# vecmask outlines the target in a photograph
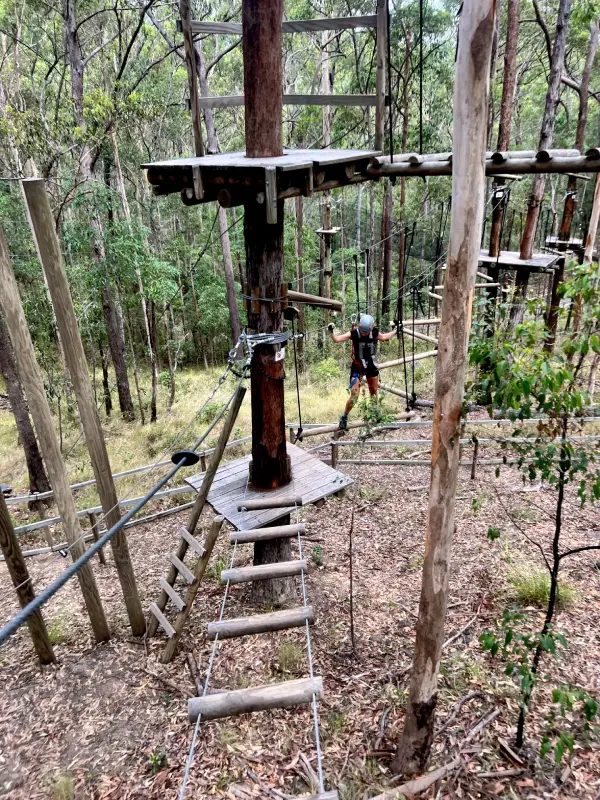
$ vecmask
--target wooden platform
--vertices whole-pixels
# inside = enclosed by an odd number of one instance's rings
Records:
[[[313,191],[321,191],[368,180],[367,170],[381,152],[372,150],[314,149],[285,149],[283,156],[262,158],[248,158],[244,152],[236,152],[185,158],[143,164],[154,193],[158,195],[181,192],[184,204],[204,203],[218,200],[223,205],[237,205],[254,200],[260,203],[265,201],[263,193],[275,190],[278,200],[301,195],[310,196]],[[274,187],[269,187],[270,175],[275,175]],[[199,184],[203,189],[198,192]]]
[[[497,263],[500,268],[507,270],[514,270],[524,267],[528,269],[532,272],[551,272],[560,256],[560,254],[550,254],[534,253],[531,259],[521,259],[518,251],[501,251],[499,257],[490,256],[488,250],[480,250],[479,259],[479,263],[493,266]]]
[[[247,530],[262,527],[293,512],[293,508],[280,508],[248,512],[238,512],[237,505],[243,500],[260,499],[268,495],[269,498],[292,493],[301,495],[305,505],[334,494],[352,484],[353,480],[348,476],[323,463],[314,454],[305,452],[300,447],[287,443],[287,451],[291,458],[294,481],[286,486],[268,493],[255,491],[249,488],[246,492],[250,455],[226,464],[219,468],[215,476],[211,490],[208,495],[208,501],[217,513],[224,516],[232,525],[241,530]],[[186,482],[197,491],[202,483],[203,473],[187,478]]]

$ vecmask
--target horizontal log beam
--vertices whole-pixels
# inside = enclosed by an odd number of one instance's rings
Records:
[[[284,708],[311,703],[314,695],[319,701],[323,696],[323,685],[321,677],[309,679],[302,679],[258,687],[227,691],[198,698],[191,698],[188,702],[188,714],[190,723],[195,723],[200,715],[207,720],[278,708]]]
[[[307,571],[307,561],[299,559],[293,561],[283,562],[276,562],[259,565],[229,569],[222,571],[220,580],[222,584],[230,583],[235,584],[295,576]]]
[[[330,309],[341,313],[343,309],[343,302],[320,296],[316,296],[291,290],[288,290],[287,297],[288,301],[301,303]]]
[[[438,353],[437,348],[436,350],[428,351],[421,353],[417,353],[413,356],[407,356],[403,358],[379,364],[377,366],[379,370],[402,365],[406,363],[411,363],[413,360],[416,361],[432,357],[436,357]]]
[[[283,22],[281,30],[285,33],[293,33],[323,31],[332,31],[361,28],[375,28],[377,24],[377,15],[365,15],[361,16],[354,16],[303,20],[288,20]],[[193,34],[217,34],[242,35],[242,24],[235,22],[214,22],[192,21],[191,25]]]
[[[267,527],[269,528],[251,529],[240,531],[236,531],[230,534],[230,541],[232,544],[236,543],[253,543],[257,541],[263,541],[280,538],[291,538],[305,533],[305,526],[302,522],[298,524]]]
[[[332,94],[328,95],[314,94],[290,94],[283,96],[283,104],[295,106],[316,106],[369,107],[376,105],[376,96],[369,94]],[[205,96],[199,98],[199,106],[206,109],[240,107],[244,106],[244,95],[223,95],[221,96]]]
[[[270,498],[267,496],[260,499],[250,499],[239,502],[237,506],[237,511],[249,511],[269,509],[280,508],[285,508],[297,506],[302,506],[303,502],[301,495],[280,495]]]
[[[582,156],[562,157],[553,157],[547,161],[541,161],[531,157],[518,157],[516,152],[515,157],[499,164],[494,162],[491,158],[486,160],[486,176],[501,175],[538,174],[544,173],[553,174],[564,174],[569,172],[600,173],[600,158]],[[367,175],[374,179],[395,175],[405,177],[444,176],[452,174],[452,162],[447,160],[441,161],[424,160],[418,164],[412,164],[407,161],[398,161],[395,156],[393,163],[389,163],[389,157],[385,156],[377,159],[377,163],[367,170]]]
[[[314,613],[312,607],[309,606],[253,615],[208,624],[207,634],[208,640],[214,640],[218,635],[220,639],[234,638],[268,632],[277,631],[302,626],[308,621],[311,625],[314,621]]]

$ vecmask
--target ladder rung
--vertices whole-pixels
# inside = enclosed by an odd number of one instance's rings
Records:
[[[189,584],[193,584],[195,580],[195,576],[189,569],[175,554],[171,554],[170,557],[171,562],[186,580]]]
[[[278,538],[289,538],[305,533],[305,524],[295,524],[293,525],[275,526],[266,528],[250,529],[243,531],[237,531],[230,534],[230,543],[249,543],[259,541],[263,541]]]
[[[206,553],[205,549],[201,543],[184,527],[180,528],[180,535],[195,552],[201,557]]]
[[[237,510],[241,511],[245,510],[250,511],[268,509],[293,507],[302,505],[302,496],[281,495],[269,499],[268,497],[257,499],[249,499],[238,503]]]
[[[333,790],[334,791],[328,791],[315,795],[305,798],[305,800],[339,800],[339,796],[337,791]]]
[[[157,620],[159,624],[163,629],[169,638],[173,637],[175,635],[176,631],[154,602],[150,606],[150,610]]]
[[[320,700],[323,696],[323,685],[321,677],[295,680],[282,683],[243,689],[195,698],[191,698],[188,702],[188,714],[190,722],[195,723],[200,714],[204,720],[214,719],[277,708],[285,708],[312,702],[313,695]]]
[[[301,572],[307,570],[307,562],[304,560],[297,560],[286,562],[276,562],[267,564],[237,568],[222,571],[221,576],[221,583],[224,584],[228,581],[232,584],[286,577],[301,574]]]
[[[217,622],[209,623],[207,635],[209,640],[215,639],[218,633],[220,639],[227,639],[302,626],[308,620],[311,624],[314,620],[314,614],[311,606],[288,609],[274,612],[253,615]]]
[[[162,577],[159,581],[160,588],[163,589],[174,604],[178,608],[179,612],[185,608],[185,602],[180,596],[174,588]]]

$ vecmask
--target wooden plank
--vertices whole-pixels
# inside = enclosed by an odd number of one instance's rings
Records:
[[[222,584],[230,583],[236,584],[260,580],[266,580],[277,578],[288,577],[298,575],[307,570],[307,562],[302,559],[297,559],[289,562],[278,562],[253,566],[234,568],[222,571],[220,580]]]
[[[314,697],[320,701],[323,696],[323,685],[321,677],[310,679],[301,679],[263,686],[219,693],[198,698],[191,698],[188,702],[188,715],[190,723],[195,723],[200,715],[206,720],[215,719],[277,708],[284,708],[311,703]]]
[[[312,624],[314,620],[314,614],[312,606],[287,609],[274,612],[253,615],[217,622],[209,623],[207,631],[208,640],[214,640],[218,634],[219,639],[233,638],[287,629],[304,625],[307,621]]]
[[[265,192],[266,220],[268,224],[277,224],[277,184],[276,167],[268,166],[264,170]]]
[[[335,31],[347,29],[366,28],[375,28],[377,25],[377,19],[376,15],[365,15],[361,16],[352,16],[304,20],[287,20],[283,22],[282,29],[284,33],[292,33],[318,31]]]
[[[443,297],[442,296],[431,291],[429,291],[428,294],[428,296],[434,299],[441,301],[443,300]]]
[[[239,544],[246,543],[252,543],[258,541],[264,541],[277,538],[291,538],[305,533],[305,524],[292,524],[294,525],[273,526],[268,528],[252,529],[241,531],[237,531],[230,534],[230,542]]]
[[[286,148],[281,156],[266,156],[258,158],[249,158],[243,151],[206,155],[202,157],[188,157],[156,162],[143,163],[142,168],[147,169],[151,168],[161,172],[164,177],[171,174],[176,175],[178,170],[199,166],[203,169],[215,169],[239,167],[246,168],[263,168],[267,166],[276,166],[282,169],[292,166],[299,168],[309,166],[314,163],[323,164],[331,164],[370,161],[381,155],[381,151],[352,149],[348,150],[332,148],[322,149],[302,149]]]
[[[238,511],[246,510],[247,511],[268,509],[277,508],[293,508],[297,506],[303,506],[302,495],[291,495],[281,494],[278,496],[270,497],[266,496],[260,499],[244,500],[238,502]]]
[[[150,606],[150,610],[156,619],[158,623],[162,628],[166,634],[170,638],[175,635],[175,630],[168,620],[161,611],[158,607],[156,603],[152,602]]]
[[[167,583],[165,579],[161,577],[159,581],[160,586],[167,594],[171,600],[180,612],[185,606],[185,602],[181,597],[170,584]]]
[[[201,557],[205,554],[205,549],[201,542],[199,542],[185,527],[181,527],[179,533],[179,534],[196,553]]]
[[[312,295],[288,289],[288,300],[292,302],[298,302],[306,304],[330,309],[341,313],[343,309],[343,302],[335,300],[317,295]]]
[[[297,106],[323,106],[328,105],[346,107],[368,107],[376,105],[376,96],[369,94],[334,94],[330,95],[310,94],[283,94],[283,104]],[[245,99],[243,95],[223,95],[221,96],[203,96],[198,98],[198,104],[201,109],[244,107]]]
[[[401,365],[405,363],[412,363],[413,360],[416,361],[432,357],[437,357],[438,351],[436,350],[432,350],[421,353],[417,353],[413,356],[407,356],[404,358],[382,363],[377,365],[379,370]]]
[[[353,16],[303,20],[287,20],[282,23],[282,33],[292,33],[322,31],[333,31],[362,28],[374,28],[377,24],[377,15],[363,15],[361,16]],[[192,21],[191,25],[193,34],[211,34],[242,35],[242,24],[234,22],[214,22]]]
[[[194,582],[195,578],[194,574],[189,569],[178,557],[177,555],[172,553],[170,556],[170,561],[179,573],[184,577],[188,584],[192,584]]]
[[[403,325],[403,331],[413,338],[424,341],[432,343],[437,346],[438,344],[438,339],[416,331],[410,327]]]
[[[534,253],[532,257],[528,259],[521,259],[518,251],[501,251],[498,256],[490,256],[488,250],[480,250],[478,260],[481,264],[497,264],[502,267],[510,267],[521,268],[525,266],[529,268],[548,268],[554,265],[560,256],[555,254],[550,254]]]

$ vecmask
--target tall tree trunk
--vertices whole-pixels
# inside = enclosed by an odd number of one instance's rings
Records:
[[[155,303],[151,298],[148,302],[149,326],[152,350],[157,354],[157,337],[156,322]],[[151,409],[151,415],[150,422],[155,423],[157,419],[157,395],[158,373],[157,369],[152,371]]]
[[[29,478],[29,489],[30,493],[48,492],[51,488],[47,477],[29,414],[27,403],[18,374],[12,346],[3,317],[0,314],[0,372],[4,379],[11,409],[14,416],[20,442],[24,450]]]
[[[296,218],[296,234],[297,288],[298,292],[304,292],[303,261],[303,197],[299,196],[295,198]],[[304,337],[297,339],[298,357],[298,365],[300,373],[304,372]],[[298,304],[298,330],[304,333],[305,327],[304,304]]]
[[[108,361],[108,355],[105,351],[101,343],[99,345],[99,352],[101,361],[103,393],[105,408],[106,417],[110,417],[113,406],[109,382]]]
[[[444,635],[452,538],[455,526],[454,512],[460,455],[455,443],[460,429],[473,295],[481,239],[485,186],[486,119],[489,84],[489,66],[494,25],[495,0],[464,0],[460,20],[454,96],[453,173],[452,219],[448,255],[448,263],[439,338],[444,344],[437,359],[432,436],[431,475],[426,544],[417,632],[403,736],[392,766],[395,772],[411,775],[425,771],[433,739],[438,679]]]
[[[121,311],[113,296],[113,293],[107,278],[101,291],[102,306],[111,357],[115,371],[115,375],[120,408],[123,418],[128,421],[133,421],[135,417],[133,403],[130,390],[125,355],[125,347]]]
[[[585,62],[581,78],[579,94],[579,108],[575,142],[574,147],[580,151],[584,151],[586,125],[587,125],[589,101],[589,86],[591,73],[598,48],[600,27],[595,20],[591,25],[590,38]],[[567,242],[570,237],[573,218],[577,203],[576,193],[577,185],[577,178],[569,174],[559,237],[561,241]]]
[[[108,277],[106,277],[102,291],[102,302],[111,356],[115,370],[121,410],[124,419],[131,421],[135,418],[125,359],[125,346],[121,313],[113,299]],[[77,27],[75,0],[66,0],[64,16],[65,22],[65,46],[71,75],[71,93],[74,106],[75,120],[78,127],[84,130],[86,126],[83,97],[84,85],[84,63]],[[106,262],[100,217],[96,209],[91,208],[91,227],[93,232],[95,257],[101,271],[106,272]],[[84,179],[88,181],[92,181],[92,156],[88,144],[83,144],[80,158],[79,169]]]
[[[231,251],[231,247],[227,221],[226,210],[219,205],[218,212],[218,220],[223,257],[223,264],[233,344],[237,343],[241,334],[241,325],[235,287],[235,281]],[[207,153],[219,153],[220,147],[214,121],[213,109],[205,109],[204,114],[207,133]],[[201,50],[200,42],[196,41],[195,46],[197,75],[198,75],[201,96],[209,96],[209,87],[204,57]]]
[[[143,406],[142,394],[137,366],[136,356],[129,311],[125,310],[124,319],[126,325],[130,350],[131,363],[134,376],[134,380],[138,402],[138,407],[140,415],[141,424],[145,426],[145,416]]]
[[[564,66],[567,32],[572,0],[560,0],[558,10],[555,38],[552,53],[545,106],[539,142],[538,151],[551,148],[554,132],[557,106],[560,98],[561,76]],[[546,183],[546,174],[537,174],[534,178],[531,193],[529,197],[527,217],[520,250],[521,259],[531,259],[533,252],[534,240]],[[522,297],[526,296],[527,280],[521,282]]]
[[[504,151],[509,150],[512,116],[514,112],[514,103],[517,81],[517,59],[520,12],[520,0],[508,0],[507,13],[507,33],[505,47],[503,85],[498,132],[498,139],[497,150]]]
[[[501,17],[502,0],[496,0],[496,13],[492,47],[492,52],[490,64],[490,87],[493,88],[497,70],[497,60],[499,44],[500,23]],[[494,112],[493,91],[490,90],[488,98],[487,127],[487,136],[486,138],[488,149],[491,145],[494,123]]]
[[[175,397],[175,372],[173,363],[173,359],[171,351],[172,333],[169,314],[165,313],[164,319],[165,339],[165,346],[167,355],[168,367],[170,382],[170,389],[167,410],[171,412]]]

